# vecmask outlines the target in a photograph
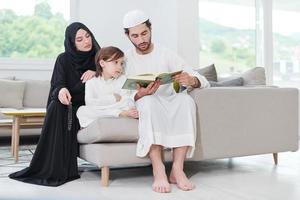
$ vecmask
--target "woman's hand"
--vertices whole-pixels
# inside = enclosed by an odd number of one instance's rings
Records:
[[[160,85],[160,81],[158,79],[157,81],[151,82],[146,88],[142,87],[139,85],[137,85],[137,89],[138,91],[135,96],[135,99],[136,101],[141,98],[145,96],[154,94],[156,92]]]
[[[80,79],[84,83],[89,80],[95,76],[96,72],[91,70],[86,70],[88,71],[84,72]]]
[[[65,105],[69,105],[71,102],[71,98],[72,98],[67,88],[61,88],[58,95],[58,98],[61,103]]]

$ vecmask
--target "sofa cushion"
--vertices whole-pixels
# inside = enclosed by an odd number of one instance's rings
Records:
[[[24,100],[23,105],[24,103],[24,107],[39,108],[45,108],[46,106],[50,88],[50,81],[48,80],[24,80],[25,82]]]
[[[246,86],[257,85],[266,85],[266,81],[265,70],[263,67],[254,67],[242,73],[241,72],[241,77],[242,77],[244,81],[244,85]]]
[[[233,76],[221,77],[223,76],[218,76],[218,82],[222,82],[228,80],[237,78],[241,77],[243,80],[243,86],[265,86],[266,84],[265,69],[262,67],[256,67],[249,69],[241,73],[237,73],[232,75]]]
[[[209,81],[213,81],[217,82],[218,81],[216,69],[214,64],[212,64],[208,66],[203,68],[196,69],[197,72],[202,75]]]
[[[87,127],[82,129],[78,132],[77,137],[79,143],[86,143],[109,142],[136,142],[138,139],[138,120],[130,118],[99,118],[93,122],[88,126]]]
[[[210,86],[213,87],[223,87],[238,86],[243,86],[243,78],[241,77],[235,77],[237,78],[232,78],[217,82],[213,81],[210,81]]]
[[[3,119],[11,119],[12,117],[11,116],[7,116],[1,113],[1,108],[0,109],[0,120]],[[0,80],[2,79],[9,80],[13,80],[16,78],[13,76],[9,76],[5,77],[1,77]],[[1,104],[0,106],[1,107]]]
[[[24,81],[18,81],[12,80],[0,79],[0,96],[1,94],[0,103],[0,107],[7,107],[14,108],[18,109],[23,108],[23,97],[24,93],[25,83]]]

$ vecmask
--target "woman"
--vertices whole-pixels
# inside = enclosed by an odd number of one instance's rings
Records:
[[[84,100],[85,92],[85,82],[93,77],[96,69],[94,61],[95,55],[99,48],[100,48],[93,35],[87,27],[80,23],[76,22],[68,26],[65,33],[65,39],[64,44],[65,48],[65,52],[59,55],[55,64],[51,80],[51,86],[47,106],[47,112],[39,141],[31,162],[29,167],[9,175],[10,178],[29,183],[48,186],[58,186],[72,180],[79,178],[77,166],[78,145],[76,136],[80,126],[76,114],[78,107],[85,104]]]

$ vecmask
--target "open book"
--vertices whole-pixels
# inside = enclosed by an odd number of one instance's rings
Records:
[[[134,90],[137,88],[137,84],[138,84],[142,87],[146,87],[152,82],[156,80],[160,80],[160,83],[161,85],[171,83],[173,82],[172,77],[175,75],[182,73],[182,70],[178,71],[172,72],[166,72],[155,74],[142,74],[134,76],[128,77],[123,86],[122,85],[122,89],[125,89]]]

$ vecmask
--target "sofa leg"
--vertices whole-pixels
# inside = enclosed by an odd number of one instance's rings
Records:
[[[275,166],[276,165],[278,164],[278,153],[273,153],[273,158]]]
[[[107,187],[108,187],[109,183],[109,167],[107,166],[105,166],[101,168],[101,182],[102,186]]]

